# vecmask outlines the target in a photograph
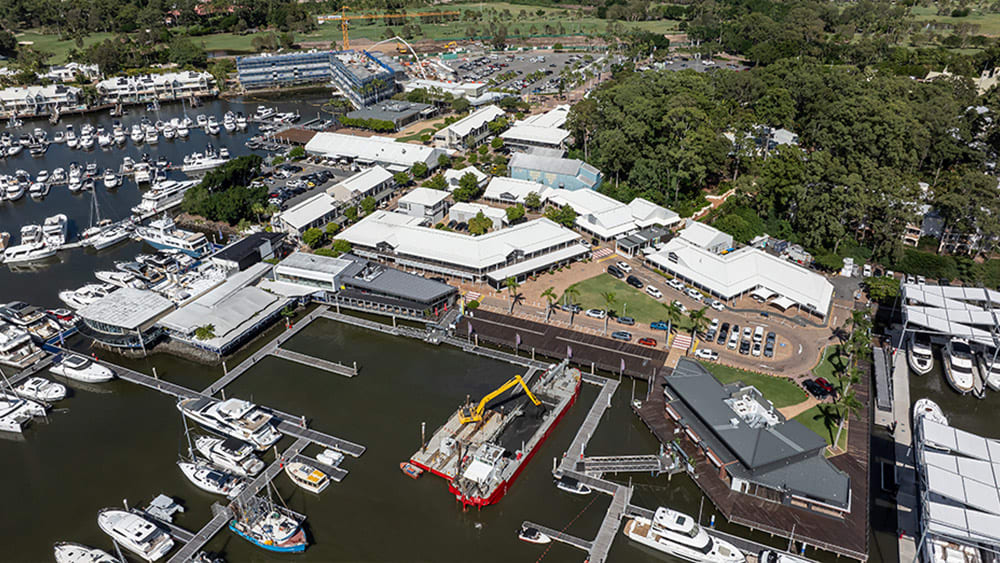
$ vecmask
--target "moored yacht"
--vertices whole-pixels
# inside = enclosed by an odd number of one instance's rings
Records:
[[[295,461],[285,464],[284,470],[294,484],[307,491],[318,494],[327,488],[330,482],[328,475],[316,468],[301,462]]]
[[[182,413],[205,427],[224,435],[248,442],[259,450],[264,450],[278,441],[282,437],[272,424],[273,417],[255,404],[235,398],[219,401],[208,398],[182,399],[176,406]]]
[[[157,249],[176,249],[196,258],[203,256],[209,251],[209,244],[204,234],[187,231],[176,227],[173,221],[169,216],[151,221],[148,226],[140,227],[136,229],[137,234],[146,242]]]
[[[73,309],[79,309],[90,304],[95,302],[104,297],[117,288],[108,284],[87,284],[78,289],[59,292],[58,297],[67,305]]]
[[[32,242],[9,247],[4,250],[3,261],[8,264],[24,263],[43,260],[56,254],[56,248],[47,245],[43,242]]]
[[[1000,391],[1000,355],[995,355],[997,350],[985,349],[977,355],[980,372],[988,386],[995,391]]]
[[[119,563],[118,559],[104,551],[96,548],[92,548],[82,544],[71,542],[59,542],[54,545],[54,556],[56,563]]]
[[[150,562],[159,560],[163,557],[173,548],[174,542],[168,533],[146,518],[124,510],[114,509],[104,509],[99,512],[98,521],[100,528],[116,542],[145,560]]]
[[[226,496],[231,499],[240,494],[246,487],[245,481],[239,477],[218,469],[200,460],[186,461],[177,461],[178,466],[183,474],[197,487],[207,492]]]
[[[243,441],[232,437],[223,439],[206,436],[198,436],[195,441],[195,448],[204,456],[216,466],[241,476],[255,476],[263,470],[265,465],[254,453],[254,447]]]
[[[977,375],[972,352],[967,340],[953,337],[948,343],[944,355],[944,370],[945,376],[951,386],[957,391],[963,394],[973,391]]]
[[[137,289],[145,289],[146,285],[143,281],[139,280],[134,274],[119,270],[110,270],[106,271],[99,271],[95,272],[95,276],[98,280],[121,288],[129,287]]]
[[[44,353],[33,343],[30,333],[22,328],[4,321],[0,321],[0,364],[8,365],[17,368],[23,369],[41,359]]]
[[[913,420],[914,430],[917,426],[917,423],[920,418],[927,418],[937,423],[947,425],[948,421],[941,408],[935,402],[928,398],[921,398],[914,403],[913,410]]]
[[[113,189],[119,186],[119,177],[109,167],[105,172],[103,179],[104,186],[108,189]]]
[[[908,363],[911,369],[919,375],[926,375],[933,367],[933,354],[929,335],[922,333],[911,333],[910,341],[907,352]]]
[[[134,144],[138,144],[142,143],[145,137],[144,132],[142,128],[139,124],[135,124],[131,126],[130,133],[130,137]]]
[[[68,219],[66,215],[60,213],[45,219],[42,229],[45,244],[54,248],[57,248],[65,244],[68,231]]]
[[[659,506],[651,520],[647,518],[636,516],[627,520],[623,532],[629,538],[654,549],[696,563],[739,563],[745,561],[745,557],[739,550],[729,543],[708,535],[690,516]]]
[[[23,397],[37,401],[50,402],[60,401],[66,397],[66,388],[64,385],[50,381],[40,377],[33,376],[16,386],[14,389],[17,394]]]
[[[19,433],[23,431],[24,426],[30,422],[32,416],[29,411],[28,402],[23,399],[0,397],[0,431]]]
[[[87,244],[91,245],[96,250],[101,250],[117,244],[130,238],[131,234],[131,229],[125,225],[117,225],[102,230],[87,239]]]
[[[86,383],[101,383],[109,381],[114,378],[114,372],[110,369],[97,363],[83,355],[72,353],[66,353],[59,361],[49,368],[50,372],[67,378]]]
[[[134,173],[135,177],[136,184],[149,183],[151,179],[151,166],[146,162],[140,162],[135,164]]]

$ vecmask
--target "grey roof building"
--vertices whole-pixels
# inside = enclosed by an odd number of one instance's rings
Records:
[[[415,121],[433,116],[436,112],[435,107],[430,104],[393,100],[388,100],[362,109],[349,112],[346,117],[352,119],[359,119],[366,120],[371,119],[392,122],[397,130]]]
[[[797,421],[787,420],[754,387],[735,384],[724,385],[696,361],[681,359],[671,376],[666,377],[667,415],[685,427],[688,437],[700,446],[710,460],[720,468],[720,474],[732,490],[838,517],[851,511],[850,478],[830,463],[823,454],[827,441]]]
[[[510,177],[518,179],[535,181],[551,188],[563,188],[569,190],[589,189],[594,190],[600,186],[602,179],[601,172],[596,168],[582,161],[575,159],[559,158],[535,154],[515,153],[508,165]]]
[[[107,347],[145,350],[157,341],[162,333],[157,321],[174,309],[174,303],[159,294],[152,291],[125,287],[113,291],[106,296],[78,310],[77,313],[83,322],[78,325],[80,333]]]
[[[270,232],[262,231],[248,236],[235,242],[231,243],[214,254],[208,260],[230,271],[242,271],[263,260],[274,258],[276,249],[284,238],[286,234],[279,232]]]

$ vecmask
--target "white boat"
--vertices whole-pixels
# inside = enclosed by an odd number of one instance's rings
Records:
[[[199,436],[195,442],[195,448],[213,464],[225,470],[230,471],[240,476],[248,476],[252,477],[260,473],[266,465],[254,453],[254,447],[241,440],[234,438],[215,438],[208,436]]]
[[[9,157],[16,156],[23,151],[23,146],[19,144],[14,144],[6,149],[5,155]]]
[[[986,349],[978,354],[978,361],[980,372],[984,378],[987,385],[995,391],[1000,391],[1000,355],[996,356],[998,360],[994,361],[995,350]]]
[[[913,423],[916,428],[917,422],[920,418],[927,418],[935,422],[946,425],[948,424],[948,420],[939,405],[930,399],[926,398],[921,398],[914,403],[913,410]]]
[[[89,135],[82,135],[79,142],[80,148],[85,150],[89,150],[93,148],[95,144],[95,140],[93,136]]]
[[[35,181],[37,182],[32,183],[29,189],[29,197],[36,199],[41,199],[47,196],[50,189],[48,183]]]
[[[690,516],[664,507],[658,507],[652,520],[638,516],[628,519],[624,527],[623,533],[632,540],[657,550],[694,563],[740,563],[745,561],[744,555],[730,543],[714,538],[706,533]]]
[[[20,399],[25,401],[25,411],[32,416],[42,417],[46,415],[47,409],[46,405],[38,401],[19,396],[14,393],[4,391],[0,391],[0,400],[14,401]]]
[[[285,464],[284,470],[294,484],[307,491],[318,494],[324,490],[329,486],[330,480],[327,474],[311,466],[300,462],[294,461]]]
[[[79,178],[71,178],[68,183],[68,188],[71,193],[77,193],[81,192],[83,188],[83,184]]]
[[[0,431],[18,433],[22,432],[25,425],[29,423],[32,417],[28,410],[27,401],[23,399],[14,399],[0,398]]]
[[[207,428],[224,435],[248,442],[258,450],[264,450],[278,441],[282,436],[272,424],[272,416],[253,403],[235,398],[219,401],[204,397],[181,400],[176,406],[182,413]]]
[[[97,234],[87,239],[87,243],[92,246],[96,250],[101,250],[112,246],[129,239],[131,236],[131,231],[127,226],[119,225],[106,229],[102,230]]]
[[[331,449],[323,449],[325,450],[316,456],[317,461],[331,467],[337,467],[345,458],[344,454],[338,451]]]
[[[49,368],[49,372],[77,381],[88,383],[102,383],[107,382],[113,379],[115,375],[112,370],[95,362],[83,355],[72,353],[66,353],[59,361]]]
[[[145,162],[139,162],[135,164],[135,180],[137,184],[149,183],[151,179],[151,168],[149,164]]]
[[[157,144],[159,139],[158,138],[159,133],[157,129],[153,126],[146,126],[144,132],[144,141],[148,144]]]
[[[79,145],[79,140],[74,131],[72,130],[68,130],[65,138],[67,147],[71,149],[76,149]]]
[[[68,219],[66,215],[60,213],[45,219],[42,229],[45,244],[54,248],[58,248],[66,242],[68,230]]]
[[[113,189],[119,186],[119,178],[110,168],[105,171],[103,179],[104,184],[107,189]]]
[[[910,340],[907,352],[907,357],[910,368],[919,375],[926,375],[933,367],[933,352],[929,335],[922,333],[911,333]]]
[[[201,461],[177,461],[178,466],[183,474],[197,487],[209,493],[222,495],[232,499],[239,495],[246,487],[245,481],[239,477],[213,467]]]
[[[99,271],[95,272],[95,277],[100,281],[123,288],[128,287],[138,289],[143,289],[147,286],[133,274],[128,272],[117,270],[109,270],[107,271]]]
[[[65,142],[65,133],[61,131],[57,131],[54,135],[52,142],[57,144],[61,144]]]
[[[43,242],[44,236],[42,228],[40,225],[32,224],[21,226],[20,234],[21,244],[26,244],[39,242]]]
[[[177,136],[180,138],[185,138],[189,136],[189,128],[188,124],[183,121],[177,126]]]
[[[168,533],[149,520],[137,514],[117,509],[102,509],[98,515],[98,526],[117,543],[145,560],[150,562],[159,560],[167,554],[174,546],[174,542]]]
[[[3,260],[6,264],[24,263],[43,260],[56,254],[56,248],[47,245],[43,242],[33,242],[31,243],[23,244],[9,247],[4,251]]]
[[[758,555],[758,563],[810,563],[810,560],[799,557],[787,552],[776,551],[772,550],[762,550]]]
[[[112,291],[117,288],[108,284],[87,284],[75,290],[67,290],[59,293],[58,297],[72,309],[79,309],[93,303],[106,296]]]
[[[107,132],[103,132],[98,134],[97,139],[97,144],[102,148],[108,147],[112,144],[113,140],[112,136],[106,133]]]
[[[175,226],[173,221],[169,216],[151,221],[149,226],[137,227],[136,234],[156,249],[176,249],[196,258],[203,256],[209,251],[209,244],[204,234],[186,231]]]
[[[25,195],[25,186],[12,177],[8,182],[4,192],[5,199],[9,201],[16,201]]]
[[[61,167],[54,169],[50,178],[50,182],[56,184],[60,184],[65,183],[67,178],[65,169]]]
[[[238,129],[242,130],[247,127],[247,118],[241,113],[237,113],[236,121],[236,125]]]
[[[196,117],[196,122],[198,127],[205,127],[207,124],[208,119],[207,118],[204,114],[201,114]]]
[[[532,527],[522,527],[518,534],[518,538],[525,542],[537,544],[546,544],[551,542],[551,538],[536,528]]]
[[[46,183],[49,179],[50,176],[48,170],[41,170],[36,174],[35,182]]]
[[[555,480],[558,489],[571,493],[571,494],[584,495],[590,494],[593,490],[587,485],[582,483],[575,479],[568,477],[563,477]]]
[[[176,134],[176,128],[170,124],[166,124],[162,131],[165,139],[170,140],[175,138]]]
[[[19,384],[14,388],[17,394],[23,397],[37,401],[50,402],[60,401],[66,397],[66,388],[64,385],[47,380],[41,377],[33,376]]]
[[[218,135],[220,132],[220,127],[218,122],[215,116],[210,116],[207,123],[206,128],[206,133],[213,135]]]
[[[128,138],[128,136],[123,129],[119,127],[114,130],[113,134],[114,142],[119,145],[125,144]]]
[[[223,123],[223,128],[229,133],[233,133],[236,129],[236,122],[235,115],[231,112],[227,112],[224,116]]]
[[[138,124],[134,124],[131,128],[130,133],[130,137],[134,144],[138,144],[142,143],[145,136],[142,127]]]
[[[0,363],[22,369],[32,364],[43,356],[44,352],[35,346],[29,332],[25,329],[4,321],[0,321]]]
[[[261,121],[270,118],[276,114],[276,110],[262,105],[257,107],[254,117],[255,120]]]
[[[948,343],[944,355],[944,372],[949,384],[957,391],[963,394],[973,391],[977,374],[972,352],[967,340],[953,337]]]
[[[185,156],[181,170],[186,174],[190,174],[213,169],[226,163],[229,159],[218,157],[210,157],[197,152],[191,155]]]
[[[70,542],[59,542],[54,545],[54,556],[56,563],[120,563],[118,559],[104,551],[96,548],[92,548],[82,544]]]

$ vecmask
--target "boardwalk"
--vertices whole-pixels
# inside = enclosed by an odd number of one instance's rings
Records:
[[[530,521],[524,521],[521,528],[533,528],[537,529],[542,533],[556,541],[564,543],[585,551],[589,553],[592,547],[593,543],[579,538]]]
[[[349,472],[339,467],[335,467],[324,464],[315,459],[299,453],[290,460],[293,461],[299,462],[313,467],[325,473],[335,482],[342,482]]]
[[[631,499],[632,491],[631,487],[619,486],[612,499],[611,505],[606,513],[596,537],[589,552],[590,556],[589,561],[593,563],[602,563],[606,560],[615,536],[620,526],[625,509]]]
[[[271,352],[271,355],[290,361],[347,377],[354,377],[358,372],[356,367],[349,366],[300,353],[280,348],[277,348]]]
[[[210,521],[181,547],[168,561],[168,563],[187,563],[193,559],[205,544],[207,544],[229,521],[232,517],[231,513],[227,508],[222,511],[218,512]]]
[[[27,368],[17,373],[7,377],[7,380],[11,386],[15,386],[24,380],[48,368],[53,363],[55,356],[51,354],[47,354],[47,355]]]
[[[612,398],[618,386],[618,380],[605,379],[601,390],[563,458],[559,468],[563,470],[575,470],[577,460],[583,460],[585,447],[596,430],[605,410],[610,407]]]
[[[203,394],[177,384],[159,379],[106,361],[98,361],[99,364],[113,370],[120,379],[144,386],[157,391],[168,394],[180,399],[187,398],[203,397]]]
[[[628,456],[589,456],[576,463],[577,469],[586,473],[648,472],[657,474],[677,470],[683,471],[680,464],[670,455],[632,455]]]
[[[354,457],[360,457],[366,450],[365,446],[319,432],[290,422],[286,420],[282,419],[277,426],[278,430],[286,434],[334,449]]]

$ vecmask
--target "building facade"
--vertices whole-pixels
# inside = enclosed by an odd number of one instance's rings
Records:
[[[474,148],[483,142],[489,134],[489,123],[501,117],[505,116],[505,112],[500,108],[494,105],[490,105],[481,108],[434,134],[433,141],[437,146],[455,149],[463,149]]]
[[[517,179],[534,181],[551,188],[560,188],[570,190],[577,190],[584,189],[595,190],[600,186],[602,179],[601,172],[596,168],[580,160],[550,157],[517,152],[510,161],[508,166],[510,177]]]
[[[428,224],[433,224],[441,221],[449,211],[448,192],[424,187],[417,187],[400,198],[397,203],[399,212],[409,216],[422,219]]]
[[[13,87],[0,90],[0,107],[3,117],[18,116],[41,116],[63,111],[82,107],[83,103],[80,97],[80,88],[66,86],[61,85]]]
[[[106,103],[145,103],[155,100],[166,101],[186,98],[214,96],[218,94],[214,77],[208,72],[185,71],[133,76],[120,76],[99,81],[96,88]]]

